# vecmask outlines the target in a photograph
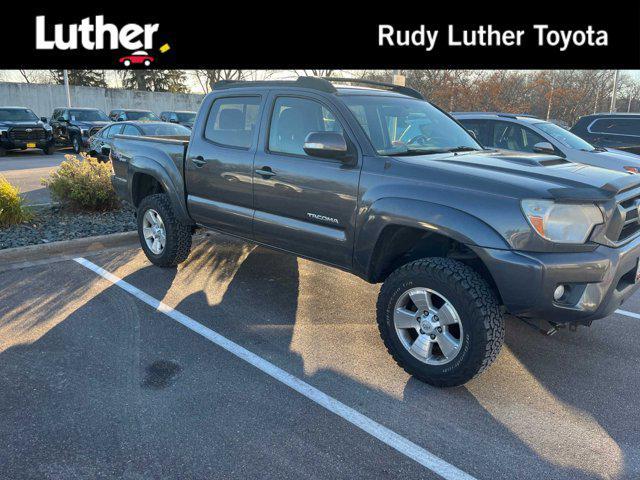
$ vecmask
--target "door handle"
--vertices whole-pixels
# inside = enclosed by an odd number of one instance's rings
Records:
[[[192,158],[191,157],[191,161],[199,168],[203,167],[207,162],[202,156],[197,156]]]
[[[254,170],[256,171],[254,172],[266,179],[276,175],[276,173],[268,166],[263,166],[262,168]]]

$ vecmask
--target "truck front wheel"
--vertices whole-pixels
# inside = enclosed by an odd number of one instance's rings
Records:
[[[400,366],[411,375],[434,386],[445,387],[462,385],[484,370],[496,359],[504,340],[504,319],[498,302],[491,288],[473,269],[458,261],[446,258],[426,258],[401,266],[389,276],[381,288],[377,305],[378,324],[381,336],[389,352]]]
[[[169,198],[166,194],[156,194],[145,197],[140,203],[137,214],[138,233],[142,248],[148,258],[153,264],[163,267],[175,266],[186,260],[190,252],[192,241],[191,228],[177,219]]]

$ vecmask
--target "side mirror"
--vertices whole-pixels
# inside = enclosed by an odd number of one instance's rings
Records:
[[[47,123],[48,121],[47,117],[40,117],[40,121],[44,123]]]
[[[555,150],[552,144],[548,142],[539,142],[533,146],[533,150],[536,152],[540,153],[555,154]]]
[[[125,121],[127,119],[123,116],[119,116],[116,120],[116,121],[121,122],[121,121]]]
[[[169,121],[171,123],[178,123],[178,120],[175,118],[170,118]]]
[[[349,158],[347,144],[343,134],[335,132],[310,132],[307,136],[303,145],[303,149],[308,155],[318,157],[339,159],[344,161]]]

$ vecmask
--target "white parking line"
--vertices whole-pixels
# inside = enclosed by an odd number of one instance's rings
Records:
[[[613,313],[615,313],[623,315],[637,319],[640,319],[640,314],[638,314],[636,313],[618,309]]]
[[[186,315],[156,299],[95,264],[83,258],[74,258],[76,262],[98,274],[103,278],[126,291],[153,308],[255,367],[364,431],[447,480],[475,480],[475,478],[393,431],[303,381],[216,332],[204,326]]]

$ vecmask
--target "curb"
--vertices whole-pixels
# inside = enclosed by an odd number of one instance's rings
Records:
[[[120,247],[138,245],[138,233],[135,231],[82,238],[76,239],[0,250],[0,271],[28,266],[42,260],[48,260],[52,257],[71,257],[88,253],[93,252]]]

